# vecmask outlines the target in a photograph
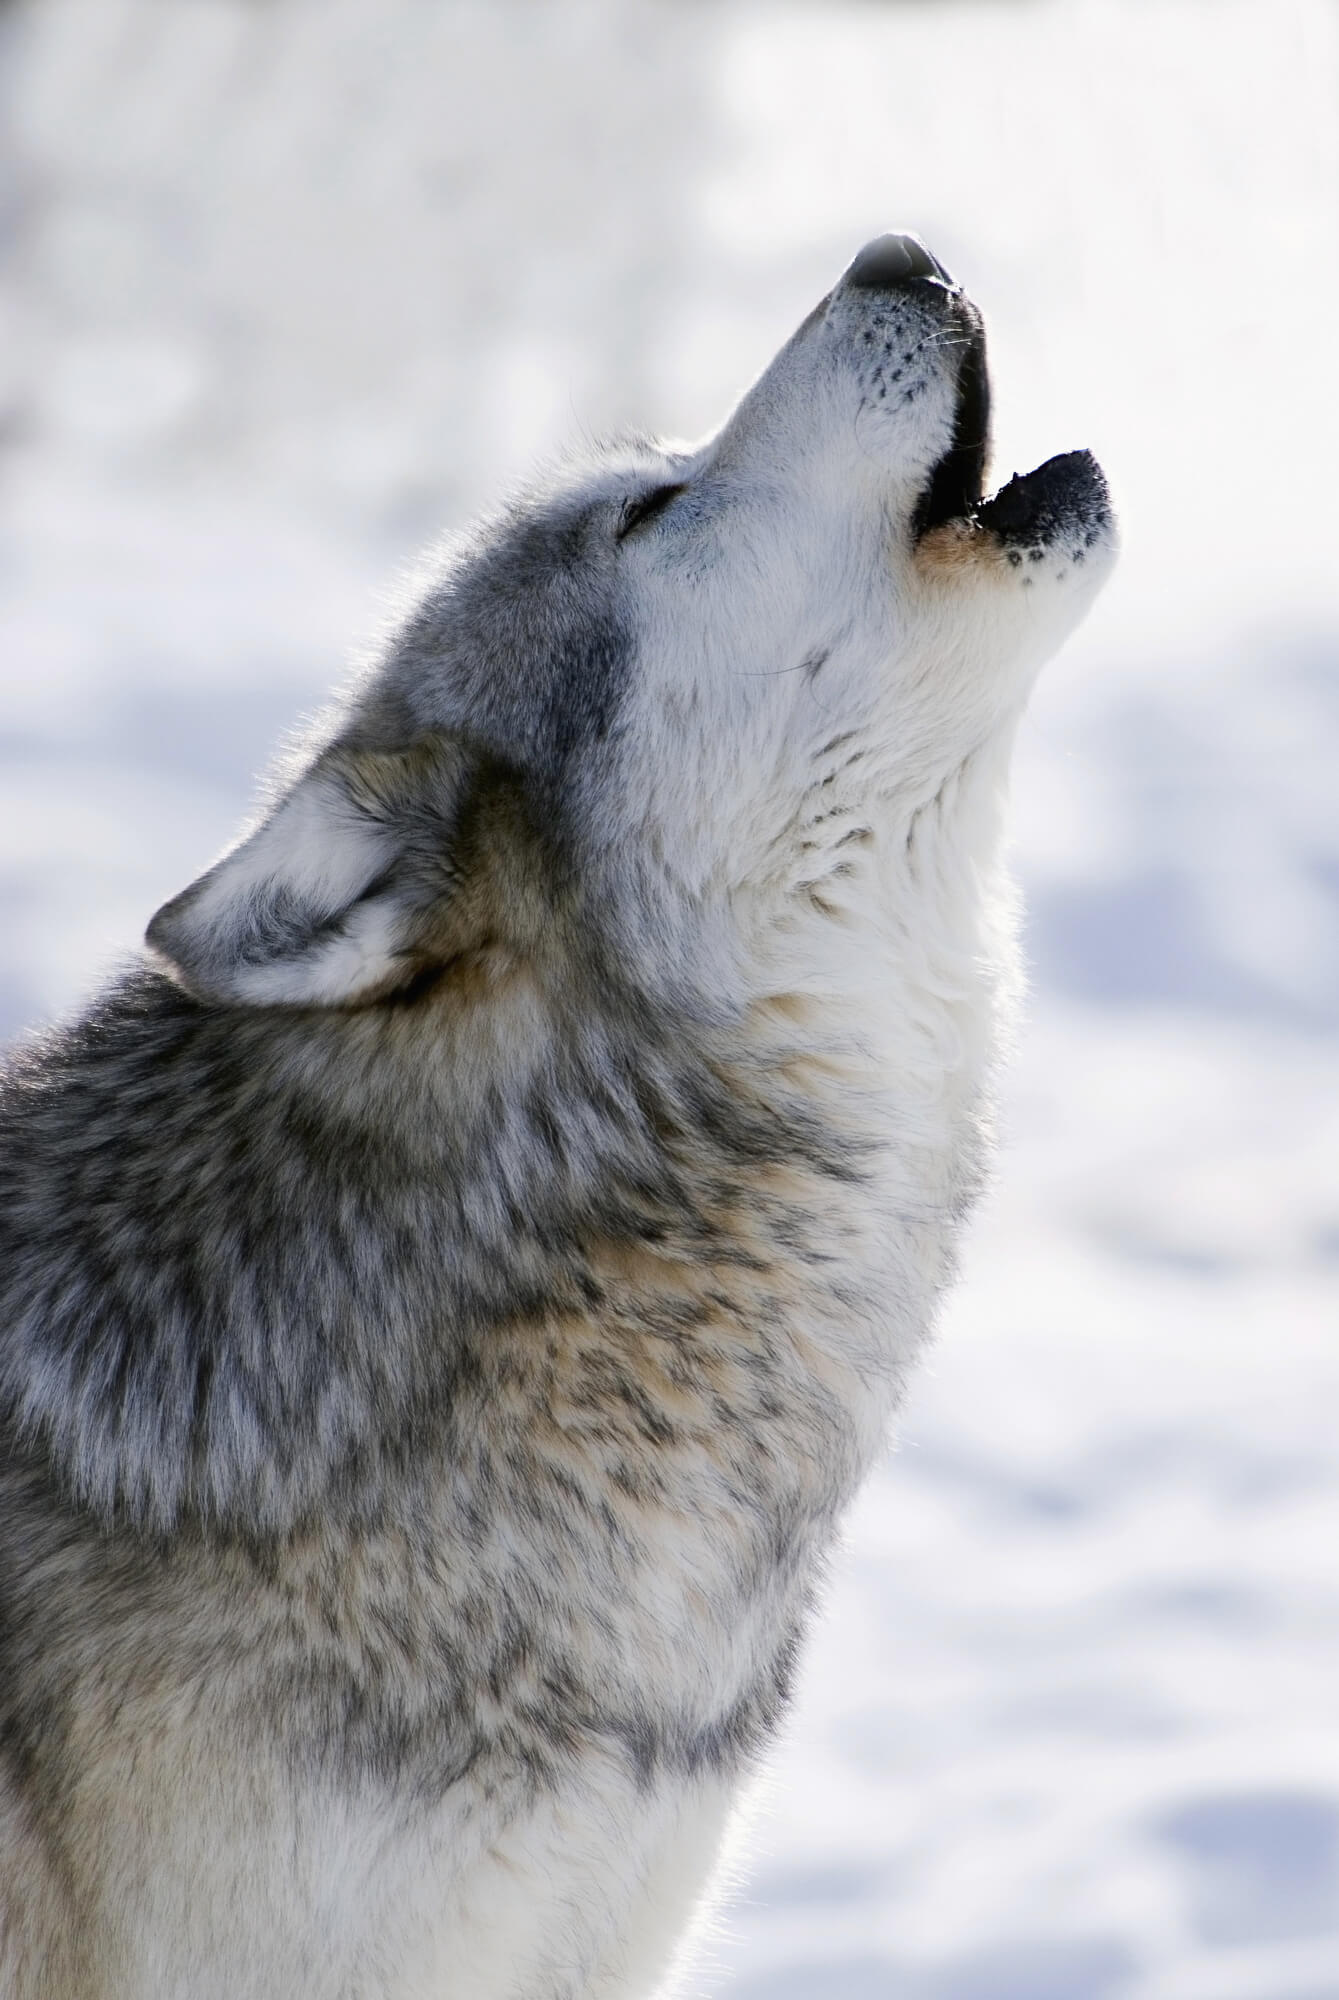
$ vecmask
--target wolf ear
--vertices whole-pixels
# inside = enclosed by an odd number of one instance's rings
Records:
[[[342,1006],[376,998],[406,983],[426,966],[424,912],[449,894],[453,879],[452,850],[476,760],[450,741],[434,740],[392,752],[356,750],[340,742],[325,752],[253,832],[197,881],[162,907],[148,926],[147,941],[189,991],[204,999],[261,1006]]]

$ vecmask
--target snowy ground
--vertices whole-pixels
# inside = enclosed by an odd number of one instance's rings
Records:
[[[536,454],[626,420],[690,435],[710,424],[870,233],[915,225],[984,303],[993,328],[1001,473],[1080,442],[1100,451],[1127,520],[1121,578],[1040,690],[1018,770],[1018,860],[1028,893],[1035,996],[1007,1110],[1011,1141],[935,1354],[905,1412],[899,1446],[859,1506],[753,1842],[755,1862],[711,1954],[725,2000],[1337,2000],[1339,1985],[1339,622],[1330,495],[1339,429],[1331,353],[1339,292],[1339,28],[1327,0],[741,5],[728,1],[46,0],[0,13],[0,402],[6,463],[0,572],[0,1031],[70,1005],[230,834],[279,731],[321,698],[419,542],[494,496]]]

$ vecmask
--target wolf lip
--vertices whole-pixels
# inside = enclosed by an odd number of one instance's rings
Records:
[[[955,520],[994,532],[1004,544],[1044,545],[1063,532],[1080,532],[1090,547],[1111,524],[1112,510],[1105,478],[1091,451],[1077,450],[1055,456],[1028,473],[1011,477],[991,498],[984,497],[984,480],[989,448],[990,387],[983,327],[975,308],[959,296],[955,328],[962,348],[952,442],[932,471],[913,514],[913,538],[918,541],[932,530]]]
[[[1006,544],[1047,544],[1060,533],[1081,530],[1090,545],[1111,522],[1111,503],[1105,476],[1091,451],[1075,450],[1049,459],[1030,473],[1013,476],[994,496],[976,509],[976,523],[994,532]]]
[[[958,390],[952,444],[934,468],[917,505],[913,519],[913,533],[916,539],[947,521],[971,515],[981,503],[989,444],[990,388],[983,329],[977,312],[961,301],[961,332],[964,349],[959,367]]]

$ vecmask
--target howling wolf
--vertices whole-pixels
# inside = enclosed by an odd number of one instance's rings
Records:
[[[533,486],[450,550],[370,670],[243,839],[152,919],[146,957],[72,1025],[17,1052],[0,1087],[0,1994],[20,2000],[635,2000],[668,1979],[739,1791],[777,1723],[819,1566],[930,1328],[988,1144],[991,1047],[1011,990],[1011,900],[997,857],[1009,746],[1035,670],[1089,605],[1115,550],[1104,479],[1087,453],[1062,455],[983,500],[989,393],[980,314],[914,237],[889,235],[864,248],[707,444],[687,449],[625,439]]]

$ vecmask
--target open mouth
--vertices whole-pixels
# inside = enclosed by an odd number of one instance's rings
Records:
[[[934,296],[938,335],[959,351],[954,423],[950,445],[931,472],[913,513],[912,528],[915,541],[952,522],[993,533],[1018,562],[1017,546],[1036,556],[1056,540],[1069,539],[1080,551],[1094,545],[1112,521],[1104,474],[1090,453],[1076,450],[1053,458],[1026,475],[1015,475],[989,499],[983,493],[989,450],[991,394],[982,317],[941,264],[915,236],[889,232],[864,246],[845,273],[836,292],[815,311],[825,312],[834,296],[865,293]]]
[[[963,346],[958,379],[958,396],[952,444],[933,470],[912,519],[915,539],[951,520],[972,517],[981,506],[989,446],[990,388],[983,327],[978,313],[962,299],[957,309]]]
[[[912,517],[915,540],[954,520],[994,532],[1005,544],[1042,547],[1069,531],[1081,530],[1089,547],[1110,519],[1110,504],[1104,475],[1090,451],[1073,451],[1051,458],[1031,472],[1011,477],[991,498],[983,495],[989,448],[990,390],[983,328],[974,307],[959,300],[960,331],[963,344],[952,444],[933,470]]]

